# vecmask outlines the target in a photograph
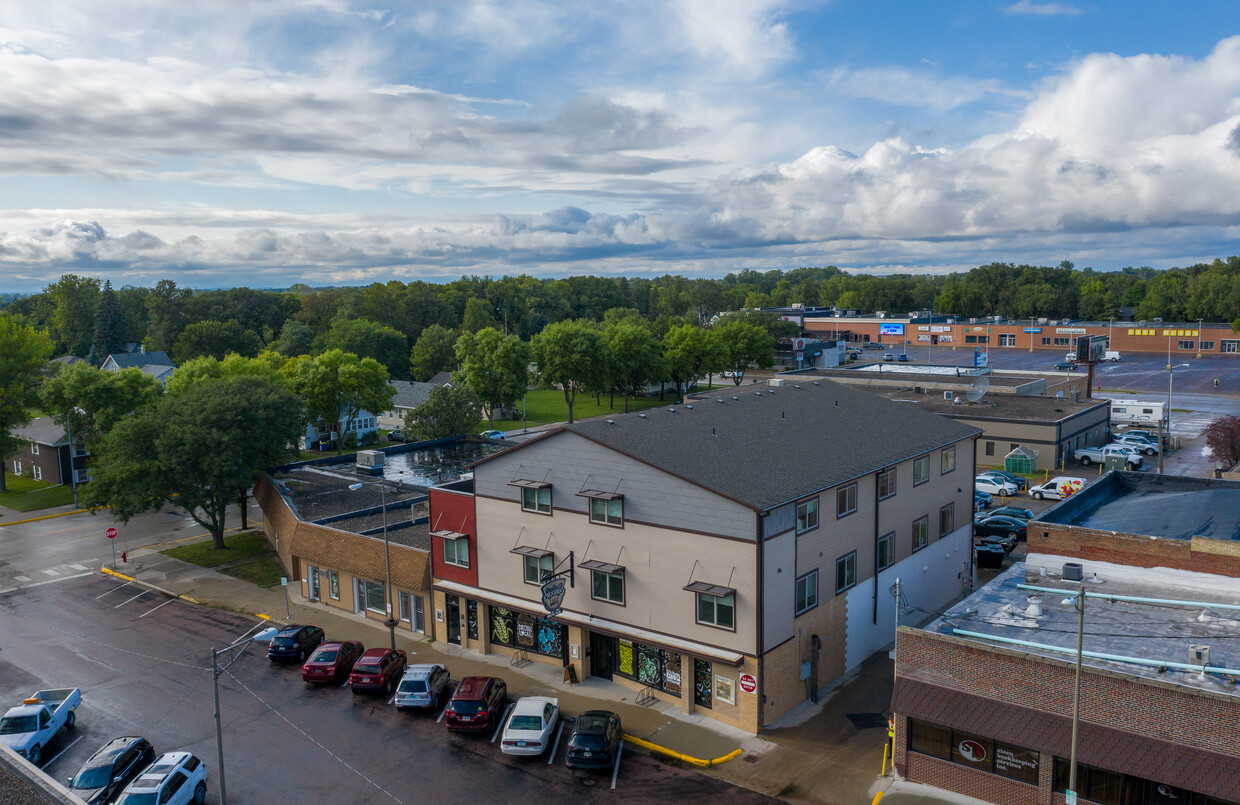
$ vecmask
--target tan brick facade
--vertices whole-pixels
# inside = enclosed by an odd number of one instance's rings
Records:
[[[1195,537],[1191,539],[1158,538],[1035,521],[1029,525],[1028,552],[1099,561],[1144,568],[1163,567],[1240,578],[1240,543],[1228,540]]]

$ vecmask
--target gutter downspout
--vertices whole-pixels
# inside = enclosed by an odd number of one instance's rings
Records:
[[[872,624],[877,625],[879,588],[879,573],[878,558],[879,542],[881,531],[879,519],[880,477],[890,468],[881,468],[875,473],[874,495],[874,522],[873,545],[873,584],[872,607]]]
[[[757,681],[758,685],[756,693],[758,703],[756,731],[760,732],[765,727],[765,677],[764,638],[765,634],[764,613],[764,600],[766,591],[764,584],[764,522],[770,511],[756,512],[757,580],[757,588],[759,592],[757,597],[756,618]]]

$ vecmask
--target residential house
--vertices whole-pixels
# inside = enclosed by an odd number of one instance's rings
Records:
[[[312,449],[336,441],[339,435],[337,430],[346,413],[342,407],[338,421],[328,422],[321,419],[315,422],[308,422],[302,438],[302,449]],[[377,438],[378,419],[372,412],[360,410],[353,419],[345,424],[346,437],[351,434],[360,445],[367,437],[374,434]]]
[[[14,428],[11,433],[14,437],[25,440],[27,446],[9,459],[9,469],[15,474],[24,475],[53,484],[73,484],[71,451],[64,427],[58,424],[50,417],[39,417],[24,426]],[[75,456],[78,466],[78,484],[87,480],[85,470],[85,455],[77,451]]]
[[[378,417],[378,427],[389,430],[402,427],[407,413],[414,408],[426,401],[431,390],[438,385],[432,382],[425,382],[389,380],[388,384],[395,389],[396,393],[392,400],[392,409],[380,413]]]
[[[144,373],[158,380],[162,385],[166,385],[167,381],[175,371],[176,367],[164,351],[156,351],[146,352],[145,347],[139,346],[137,352],[125,352],[113,353],[107,356],[100,368],[104,371],[117,371],[127,368],[138,368]]]

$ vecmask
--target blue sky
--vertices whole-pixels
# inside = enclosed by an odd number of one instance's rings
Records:
[[[957,270],[996,260],[1085,266],[1180,265],[1237,253],[1240,208],[1240,35],[1231,3],[827,0],[620,0],[602,4],[483,0],[379,5],[341,0],[229,2],[48,0],[0,5],[0,290],[35,290],[69,270],[146,286],[166,276],[193,287],[450,279],[468,273],[721,275],[731,270],[832,264],[870,272]]]

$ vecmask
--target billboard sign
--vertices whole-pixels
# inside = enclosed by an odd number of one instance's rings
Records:
[[[904,335],[904,323],[880,323],[880,335]]]
[[[1107,337],[1103,335],[1093,336],[1084,335],[1076,337],[1076,358],[1078,362],[1098,362],[1105,357]]]
[[[986,350],[980,347],[975,350],[974,357],[974,367],[980,368],[987,366],[987,362],[988,356]]]

